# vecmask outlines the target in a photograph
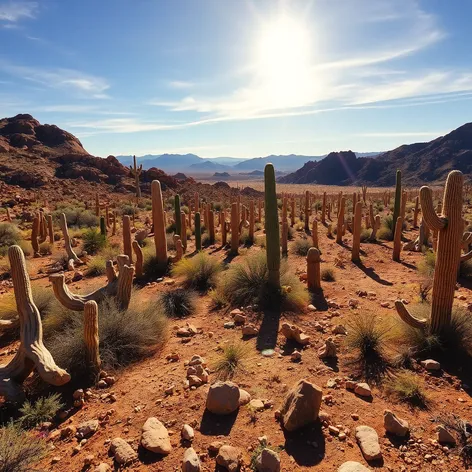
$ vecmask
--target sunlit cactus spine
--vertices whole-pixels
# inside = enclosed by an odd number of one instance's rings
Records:
[[[395,232],[395,226],[401,211],[402,190],[401,181],[401,171],[397,169],[396,174],[396,182],[395,195],[393,215],[393,220],[394,230]]]
[[[280,242],[278,212],[274,166],[271,164],[266,164],[264,171],[264,185],[265,207],[265,220],[266,242],[267,265],[269,276],[269,284],[276,288],[280,287]]]

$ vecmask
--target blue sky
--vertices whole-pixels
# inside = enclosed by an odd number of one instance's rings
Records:
[[[36,1],[0,0],[0,117],[28,112],[44,123],[54,123],[78,136],[88,151],[95,155],[193,152],[204,157],[228,156],[243,157],[291,153],[316,155],[335,150],[377,151],[390,149],[401,144],[429,140],[472,120],[472,29],[469,22],[472,15],[472,0],[142,0],[40,0]]]

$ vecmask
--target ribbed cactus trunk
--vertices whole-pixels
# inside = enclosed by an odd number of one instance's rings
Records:
[[[265,219],[266,241],[267,264],[269,276],[269,284],[276,288],[280,288],[280,245],[279,226],[277,202],[275,175],[275,171],[272,164],[266,164],[264,172],[264,185],[265,207]]]
[[[135,239],[132,244],[132,247],[134,251],[136,257],[135,268],[135,273],[137,277],[142,277],[143,275],[143,254],[142,249],[139,244]]]
[[[102,236],[106,237],[107,233],[105,217],[103,216],[101,216],[100,219],[100,232]]]
[[[394,262],[400,262],[401,244],[402,231],[403,223],[403,219],[400,215],[396,222],[395,227],[394,242],[392,258]]]
[[[215,223],[214,210],[210,210],[208,213],[209,219],[208,223],[209,229],[209,238],[210,244],[214,244],[215,242]]]
[[[181,212],[180,199],[180,195],[176,194],[174,198],[174,210],[175,230],[175,234],[179,235],[180,237],[181,233]]]
[[[324,226],[326,223],[326,192],[324,192],[323,195],[322,205],[321,214],[321,221]]]
[[[129,215],[124,215],[123,218],[123,245],[124,249],[123,250],[125,255],[128,256],[130,262],[131,264],[133,260],[132,257],[131,228],[131,224]]]
[[[254,241],[255,221],[255,207],[254,200],[250,200],[249,209],[249,238],[252,243]]]
[[[39,246],[39,240],[38,242],[40,227],[40,218],[39,216],[35,216],[33,220],[32,226],[31,239],[31,243],[34,257],[40,257]]]
[[[362,224],[362,204],[360,201],[356,203],[354,209],[353,231],[352,254],[351,258],[352,262],[360,262],[360,239]]]
[[[321,289],[320,260],[320,251],[316,248],[313,247],[309,249],[307,256],[307,280],[308,290],[312,292],[317,291]]]
[[[296,204],[295,199],[292,195],[291,200],[291,226],[292,228],[295,224],[295,206]]]
[[[136,197],[139,198],[141,197],[141,192],[139,182],[139,178],[142,172],[142,163],[138,168],[137,163],[136,156],[133,156],[133,166],[130,166],[130,170],[132,175],[135,179],[135,187]]]
[[[402,190],[401,183],[401,171],[397,169],[396,174],[396,179],[395,198],[394,203],[393,218],[394,232],[395,230],[395,225],[400,215],[401,209]]]
[[[288,254],[288,222],[287,220],[282,222],[282,253],[284,256]]]
[[[344,231],[344,224],[345,202],[345,197],[341,197],[340,200],[338,214],[336,233],[336,243],[341,244],[343,243],[342,239]]]
[[[180,240],[181,238],[184,253],[186,252],[187,244],[187,225],[186,216],[184,212],[181,212],[181,221]]]
[[[419,196],[415,197],[415,203],[413,221],[413,227],[416,228],[418,227],[418,223],[419,205]]]
[[[99,352],[99,336],[98,313],[98,304],[94,301],[87,301],[84,306],[84,314],[83,318],[84,328],[84,342],[87,366],[91,369],[91,377],[96,377],[100,371],[101,362]]]
[[[316,218],[313,219],[312,228],[312,237],[313,247],[319,249],[318,232],[318,223],[316,219]]]
[[[239,220],[238,203],[236,202],[231,204],[231,251],[234,255],[238,253],[239,243]]]
[[[285,221],[287,221],[288,215],[288,204],[287,197],[283,196],[282,199],[282,223]]]
[[[461,256],[461,244],[463,232],[462,205],[463,199],[462,195],[463,189],[463,174],[459,171],[451,171],[448,176],[445,188],[441,215],[437,214],[433,205],[432,190],[428,187],[422,187],[420,191],[420,201],[424,219],[428,227],[438,232],[437,251],[432,293],[430,332],[434,334],[440,334],[450,326],[452,310],[457,278],[457,268],[461,260],[467,260],[470,254]],[[426,320],[419,320],[411,315],[401,301],[397,301],[396,306],[398,313],[403,320],[414,327],[421,328],[426,327]]]
[[[7,222],[10,222],[11,224],[11,220],[12,221],[10,212],[9,207],[6,207],[6,214]]]
[[[95,195],[95,214],[98,218],[100,215],[100,210],[99,195],[97,192]]]
[[[197,211],[195,214],[195,241],[196,251],[201,251],[202,247],[201,240],[201,221],[200,212]]]
[[[48,233],[49,237],[49,241],[52,245],[54,242],[54,234],[53,223],[53,219],[51,214],[50,213],[47,217]]]
[[[164,213],[162,197],[161,185],[158,180],[154,180],[151,185],[152,211],[152,215],[154,230],[154,237],[156,258],[159,265],[167,265],[168,258],[167,249],[166,231],[164,219]]]
[[[304,217],[305,223],[304,227],[306,232],[307,231],[309,230],[309,226],[310,206],[310,195],[308,189],[305,193],[305,207],[304,209],[305,213]]]

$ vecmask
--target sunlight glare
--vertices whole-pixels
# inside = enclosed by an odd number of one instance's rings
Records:
[[[299,106],[310,93],[312,86],[310,76],[311,51],[310,44],[311,40],[309,32],[302,21],[285,15],[284,14],[262,27],[256,46],[256,66],[257,74],[267,98],[271,100],[276,107],[284,107]]]

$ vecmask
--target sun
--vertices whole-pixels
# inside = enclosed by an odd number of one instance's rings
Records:
[[[312,86],[310,74],[311,62],[311,36],[303,21],[286,15],[281,15],[262,26],[255,46],[256,64],[256,72],[259,82],[268,98],[272,101],[275,106],[284,107],[297,106],[306,99],[306,94],[310,92]]]

